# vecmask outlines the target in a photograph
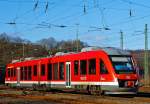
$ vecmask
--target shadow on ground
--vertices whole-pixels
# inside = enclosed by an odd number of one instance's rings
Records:
[[[150,93],[144,92],[139,92],[136,94],[132,95],[128,94],[130,95],[127,94],[123,95],[122,94],[112,95],[107,95],[105,96],[117,97],[128,98],[141,97],[142,98],[143,97],[150,98]]]
[[[150,98],[150,93],[148,92],[137,92],[139,93],[132,95],[128,94],[122,95],[123,94],[118,94],[114,95],[116,94],[112,95],[102,95],[105,96],[118,97],[125,97],[129,98],[136,97],[146,97]],[[52,93],[67,93],[78,94],[89,95],[91,95],[87,93],[89,92],[84,91],[86,92],[82,91],[78,91],[66,90],[61,91],[63,90],[51,90]]]
[[[138,97],[146,97],[150,98],[150,93],[146,92],[137,92],[139,93],[135,96]]]

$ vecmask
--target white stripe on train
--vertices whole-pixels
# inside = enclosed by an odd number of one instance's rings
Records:
[[[113,85],[118,86],[118,82],[114,81],[116,82],[71,82],[71,85]],[[41,82],[35,81],[20,81],[20,84],[39,84],[37,83],[44,84],[60,84],[64,85],[67,83],[65,81],[61,82],[63,81],[39,81]],[[5,83],[17,83],[17,81],[5,81]]]

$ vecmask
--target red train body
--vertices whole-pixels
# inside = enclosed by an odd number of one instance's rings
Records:
[[[72,53],[60,55],[55,55],[55,56],[38,59],[27,60],[8,64],[6,70],[6,75],[5,82],[7,85],[16,86],[33,87],[39,85],[45,85],[46,87],[59,88],[68,88],[78,89],[78,88],[87,90],[91,92],[96,90],[96,91],[114,94],[135,94],[138,90],[138,77],[134,68],[134,64],[131,56],[128,52],[124,52],[124,51],[112,48],[106,48],[102,49],[94,50],[90,51],[86,51],[77,53]]]

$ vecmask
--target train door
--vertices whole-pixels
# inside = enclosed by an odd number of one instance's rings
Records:
[[[20,67],[15,68],[17,69],[17,78],[16,76],[17,80],[17,86],[20,86]]]
[[[71,62],[66,62],[66,87],[71,88]]]

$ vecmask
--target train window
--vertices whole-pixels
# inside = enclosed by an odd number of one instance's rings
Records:
[[[60,80],[63,80],[64,78],[64,63],[59,63],[59,76]]]
[[[41,66],[41,76],[44,76],[45,74],[45,65],[43,63]]]
[[[34,76],[37,76],[37,65],[34,65],[33,68],[33,72]]]
[[[78,75],[78,70],[79,66],[78,68],[79,64],[79,61],[74,61],[74,75]]]
[[[89,74],[96,74],[96,59],[92,59],[88,60],[89,64]]]
[[[100,74],[108,74],[108,71],[105,65],[103,60],[100,60]]]
[[[85,75],[86,73],[87,65],[87,61],[85,60],[81,60],[80,63],[80,73],[81,75]]]
[[[53,66],[54,78],[52,79],[57,80],[58,80],[58,63],[52,64],[55,66]]]
[[[11,72],[11,77],[13,77],[13,71],[14,69],[12,67]]]
[[[31,69],[33,68],[30,66],[28,66],[28,80],[31,80],[32,73]]]
[[[21,67],[21,80],[23,80],[23,67]]]
[[[8,67],[8,77],[10,77],[10,69]]]
[[[23,79],[26,80],[27,80],[27,66],[25,66],[23,71],[24,71],[23,75]]]
[[[48,64],[48,80],[52,80],[52,64]]]
[[[16,77],[16,68],[14,68],[14,77]]]

